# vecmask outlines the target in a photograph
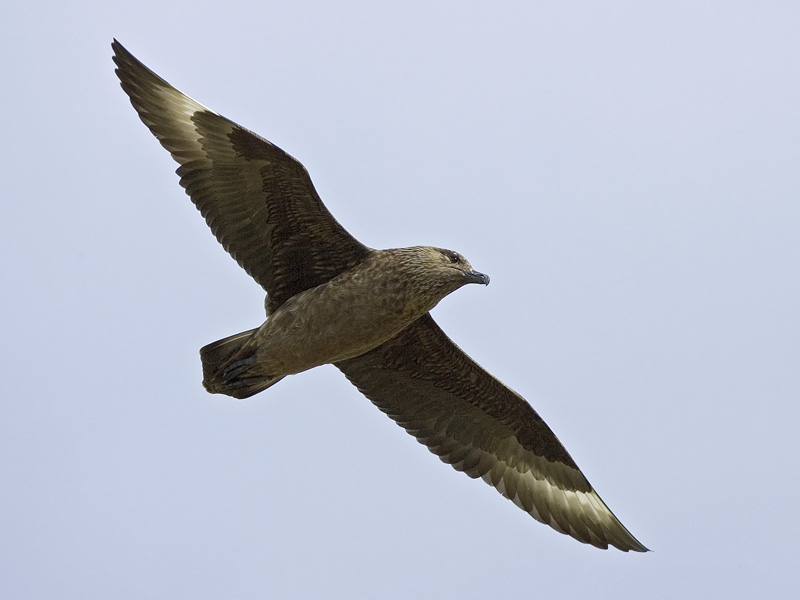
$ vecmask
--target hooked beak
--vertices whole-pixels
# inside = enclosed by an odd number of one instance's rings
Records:
[[[485,285],[489,284],[490,279],[488,275],[473,270],[469,271],[465,271],[464,273],[467,278],[469,283],[476,283]]]

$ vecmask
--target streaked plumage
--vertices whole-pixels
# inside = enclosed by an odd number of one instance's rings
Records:
[[[221,244],[267,292],[267,320],[261,327],[220,340],[201,349],[205,384],[208,390],[245,398],[279,381],[283,376],[331,361],[374,404],[447,463],[475,478],[481,477],[533,517],[581,541],[604,549],[610,544],[622,550],[646,551],[606,507],[555,435],[527,402],[476,364],[445,335],[428,312],[441,298],[467,283],[489,283],[463,257],[451,251],[425,247],[381,251],[368,248],[351,236],[325,208],[303,166],[276,146],[191,99],[154,74],[114,40],[114,59],[122,86],[142,120],[179,164],[180,181]]]

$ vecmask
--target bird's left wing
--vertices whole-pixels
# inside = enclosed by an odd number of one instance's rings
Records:
[[[355,239],[336,221],[321,201],[306,170],[301,163],[268,141],[209,109],[179,91],[146,67],[115,40],[112,45],[120,83],[144,123],[179,164],[180,182],[204,217],[217,239],[234,258],[268,293],[268,309],[272,311],[293,295],[327,281],[361,261],[371,251]]]
[[[349,380],[380,409],[447,463],[474,478],[481,477],[534,518],[583,542],[605,549],[610,544],[624,551],[647,551],[620,522],[599,497],[550,428],[524,399],[489,374],[457,347],[436,324],[431,315],[427,314],[388,341],[364,355],[335,364]]]

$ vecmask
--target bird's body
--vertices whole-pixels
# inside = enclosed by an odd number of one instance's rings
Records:
[[[364,261],[324,283],[294,295],[269,315],[262,327],[213,343],[200,351],[206,365],[204,381],[207,390],[243,398],[261,391],[284,376],[298,373],[323,364],[335,363],[362,355],[391,338],[429,311],[446,295],[468,283],[488,283],[488,277],[474,271],[466,260],[455,252],[425,246],[385,250],[371,250]]]
[[[223,247],[267,291],[267,319],[260,327],[222,339],[201,349],[204,384],[209,391],[242,398],[258,393],[288,375],[332,362],[372,402],[449,465],[473,477],[483,479],[533,517],[578,540],[602,548],[612,545],[622,550],[646,551],[604,504],[562,444],[533,408],[521,397],[475,363],[443,333],[428,313],[443,297],[468,283],[488,283],[488,277],[474,271],[461,254],[428,246],[376,251],[358,242],[332,216],[319,197],[304,166],[273,144],[200,104],[159,78],[114,40],[113,47],[118,76],[140,118],[179,164],[180,182]]]

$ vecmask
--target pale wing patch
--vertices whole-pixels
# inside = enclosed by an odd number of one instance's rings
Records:
[[[155,90],[178,114],[182,114],[190,118],[197,112],[203,111],[213,114],[218,114],[170,85],[167,87],[161,86]]]
[[[182,165],[199,158],[207,158],[207,154],[201,145],[201,135],[193,119],[197,113],[203,112],[217,116],[219,115],[168,84],[153,84],[150,88],[142,91],[140,116],[145,123],[178,163]],[[153,95],[155,99],[148,102],[147,94]]]
[[[534,518],[560,532],[601,548],[607,548],[609,544],[625,551],[631,550],[646,551],[645,547],[636,540],[619,521],[593,489],[586,491],[564,489],[555,483],[583,477],[577,471],[559,463],[553,463],[526,452],[512,436],[501,441],[496,453],[491,453],[471,445],[465,445],[452,438],[438,436],[438,441],[430,438],[421,441],[444,462],[474,478],[480,477]],[[499,456],[513,457],[505,460]]]

